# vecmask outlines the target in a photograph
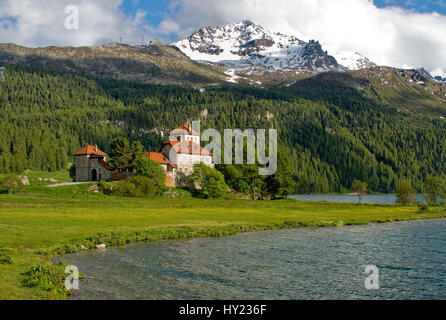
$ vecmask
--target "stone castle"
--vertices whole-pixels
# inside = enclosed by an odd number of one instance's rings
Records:
[[[170,187],[184,187],[187,183],[187,177],[193,173],[193,166],[198,163],[203,163],[209,166],[213,167],[211,152],[200,146],[200,134],[192,129],[189,123],[177,128],[170,133],[169,140],[165,141],[159,152],[147,152],[142,155],[160,164],[166,172],[166,185]],[[102,151],[96,146],[89,145],[75,153],[76,182],[101,181],[99,180],[110,181],[123,180],[133,176],[133,164],[129,164],[124,171],[115,170],[107,161],[107,154]]]

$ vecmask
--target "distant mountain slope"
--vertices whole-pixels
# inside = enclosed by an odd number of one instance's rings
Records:
[[[318,98],[313,96],[315,88],[319,89],[315,92],[320,92],[324,87],[341,86],[344,90],[340,92],[331,91],[333,101],[338,101],[339,97],[343,94],[346,88],[350,88],[361,91],[365,96],[372,99],[383,105],[390,107],[403,114],[427,114],[437,118],[439,117],[446,118],[446,85],[428,77],[419,70],[410,70],[398,69],[387,67],[376,67],[353,71],[338,73],[332,72],[319,74],[315,76],[299,81],[297,81],[286,87],[293,88],[299,88],[299,93],[305,97]]]
[[[352,75],[368,80],[371,85],[371,90],[367,91],[368,95],[377,98],[383,103],[396,107],[400,113],[421,112],[426,112],[440,116],[446,117],[446,84],[434,80],[428,73],[421,70],[409,69],[398,69],[387,67],[375,67],[351,72]]]
[[[150,45],[138,47],[115,43],[92,47],[62,47],[28,48],[12,44],[0,44],[0,65],[34,66],[63,71],[83,72],[97,76],[112,77],[118,79],[133,80],[150,83],[163,84],[174,84],[199,86],[203,84],[217,83],[226,79],[222,69],[216,66],[202,64],[191,60],[175,47],[167,46],[155,42]]]

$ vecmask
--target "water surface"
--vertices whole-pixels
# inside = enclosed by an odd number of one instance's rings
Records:
[[[95,251],[79,252],[63,256],[64,260],[78,267],[88,278],[80,281],[80,289],[74,293],[73,299],[377,299],[446,299],[446,220],[419,221],[335,228],[285,230],[242,234],[224,238],[212,238],[133,244],[116,248],[108,248],[103,252]],[[365,265],[377,265],[380,271],[380,290],[366,290],[364,286],[366,275],[364,271]]]
[[[358,196],[349,194],[303,194],[301,195],[293,195],[289,197],[291,198],[303,201],[326,201],[331,202],[354,203],[358,203]],[[362,200],[362,203],[367,204],[396,204],[397,199],[395,194],[378,194],[376,195],[373,194],[369,195],[365,195]],[[424,196],[418,193],[415,197],[417,201],[425,203]]]

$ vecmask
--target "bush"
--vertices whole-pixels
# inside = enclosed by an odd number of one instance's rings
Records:
[[[139,193],[136,187],[132,182],[124,180],[117,182],[115,186],[112,189],[112,193],[117,196],[126,197],[138,197]]]
[[[165,188],[160,188],[157,184],[155,180],[142,176],[137,176],[128,180],[124,180],[116,182],[108,183],[100,181],[98,185],[99,186],[99,190],[105,194],[110,195],[125,197],[152,197],[163,194]]]
[[[0,264],[12,264],[13,262],[9,254],[4,250],[0,250]]]
[[[221,198],[228,194],[228,186],[225,182],[223,174],[217,170],[210,167],[202,163],[195,165],[194,166],[194,171],[191,177],[194,183],[198,185],[199,189],[195,192],[200,198],[211,199]]]
[[[31,268],[26,272],[22,274],[24,277],[22,281],[23,286],[30,288],[35,288],[47,292],[51,292],[55,294],[62,294],[66,292],[64,281],[67,276],[64,271],[64,267],[65,265],[61,262],[60,262],[56,264],[41,265],[43,264],[37,265]]]
[[[9,174],[2,178],[0,182],[2,186],[6,191],[7,189],[8,194],[12,194],[12,193],[20,190],[23,186],[22,182],[20,178],[17,174]]]
[[[425,212],[429,209],[429,205],[421,202],[418,202],[417,205],[420,211],[421,212]]]
[[[241,180],[237,182],[235,190],[237,191],[245,194],[249,194],[251,191],[251,187],[246,181],[242,180]]]
[[[152,184],[155,184],[156,188],[163,189],[159,192],[163,192],[165,189],[166,174],[162,166],[158,163],[148,158],[142,157],[137,157],[134,162],[134,171],[136,176],[142,177],[146,177],[152,180]]]
[[[135,187],[139,196],[146,197],[153,197],[157,195],[161,195],[164,191],[164,188],[160,188],[157,184],[157,182],[153,179],[148,178],[144,176],[137,176],[129,180],[130,183],[134,184]]]

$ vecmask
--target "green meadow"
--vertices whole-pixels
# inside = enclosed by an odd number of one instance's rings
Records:
[[[393,205],[366,205],[302,202],[293,200],[259,201],[234,199],[230,200],[208,200],[194,199],[186,192],[179,198],[162,197],[154,199],[130,198],[121,198],[88,191],[89,184],[52,188],[47,187],[48,182],[38,181],[40,173],[30,173],[31,186],[26,187],[19,193],[11,195],[0,193],[0,299],[68,299],[70,294],[63,290],[63,266],[54,266],[50,262],[54,256],[78,250],[83,246],[95,250],[95,245],[103,243],[109,246],[139,241],[155,241],[165,239],[181,239],[210,236],[217,237],[231,235],[236,233],[302,227],[339,227],[351,225],[422,219],[445,218],[446,212],[444,208],[431,208],[422,212],[417,206],[404,207]],[[70,180],[62,174],[53,174],[60,182]]]

